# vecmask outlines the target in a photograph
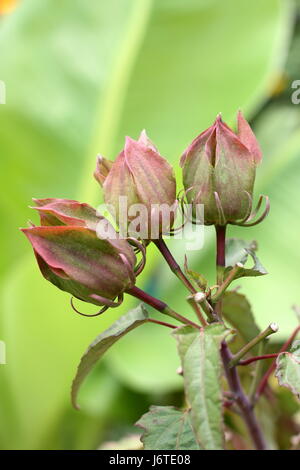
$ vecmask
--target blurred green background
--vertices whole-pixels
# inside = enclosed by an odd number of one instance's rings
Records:
[[[108,1],[52,0],[0,0],[0,79],[6,83],[6,104],[0,104],[1,198],[1,285],[0,340],[5,341],[7,349],[7,365],[0,365],[0,445],[2,449],[95,449],[105,441],[118,439],[134,431],[133,424],[148,408],[149,404],[175,404],[181,402],[181,379],[175,373],[178,363],[174,341],[156,325],[144,325],[126,337],[110,351],[86,382],[80,395],[81,411],[72,410],[69,397],[70,385],[81,355],[93,338],[136,303],[129,297],[118,310],[110,310],[102,317],[91,319],[80,317],[71,310],[68,295],[57,290],[41,277],[25,237],[17,230],[31,218],[37,220],[28,207],[32,197],[66,197],[97,205],[102,201],[102,194],[92,175],[97,152],[113,158],[122,147],[125,134],[136,138],[144,127],[165,157],[174,164],[179,178],[179,156],[191,140],[210,123],[221,110],[225,120],[234,125],[235,111],[240,107],[252,123],[264,151],[264,160],[258,172],[256,197],[261,191],[271,197],[271,214],[263,224],[252,229],[230,228],[229,233],[249,240],[256,238],[259,243],[259,257],[270,273],[263,278],[243,280],[243,290],[251,301],[257,322],[263,328],[271,321],[278,321],[282,340],[297,323],[290,306],[300,301],[299,279],[300,191],[300,105],[291,104],[292,82],[300,78],[300,34],[299,3],[275,0],[225,0],[112,0]],[[154,249],[150,246],[147,267],[138,284],[183,312],[190,311],[185,300],[186,293],[168,271]],[[207,228],[204,250],[188,253],[190,265],[213,280],[213,239],[211,230]],[[183,244],[173,241],[169,243],[181,263],[184,257]]]

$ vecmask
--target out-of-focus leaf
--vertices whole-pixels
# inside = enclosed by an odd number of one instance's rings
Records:
[[[244,267],[237,273],[234,279],[237,279],[242,277],[253,276],[255,277],[267,274],[266,270],[261,263],[256,255],[257,245],[255,241],[249,242],[240,239],[232,238],[228,238],[226,241],[226,263],[225,276],[229,274],[229,273],[235,264],[240,263],[245,266],[249,256],[249,254],[254,263],[253,267],[249,268]]]
[[[1,220],[7,221],[1,225],[2,264],[4,299],[1,337],[7,344],[9,366],[1,369],[2,408],[1,423],[8,447],[39,448],[53,430],[68,403],[69,385],[76,358],[99,330],[107,328],[118,316],[133,306],[135,301],[128,299],[120,309],[94,320],[77,317],[70,310],[67,297],[41,279],[33,260],[24,239],[16,230],[30,216],[26,206],[32,197],[65,197],[95,204],[101,201],[101,192],[91,176],[96,154],[100,152],[112,158],[123,144],[124,134],[136,136],[144,126],[163,152],[173,163],[192,137],[210,123],[220,109],[230,120],[238,106],[251,113],[266,98],[270,84],[284,59],[291,16],[288,3],[277,0],[241,4],[236,0],[224,3],[193,0],[123,0],[78,2],[61,0],[59,10],[55,2],[29,0],[19,3],[18,8],[0,23],[1,79],[5,81],[7,90],[7,104],[0,107],[1,131]],[[141,343],[139,335],[133,335],[126,358],[117,357],[119,344],[106,358],[107,363],[119,377],[132,387],[150,390],[156,385],[169,390],[180,385],[174,378],[175,353],[165,336],[153,324],[144,335],[142,344],[145,355],[133,372],[126,359],[141,356]],[[149,365],[155,373],[152,354],[153,338],[154,333],[162,359],[158,373],[145,374]],[[153,255],[139,282],[151,289],[148,281],[157,262]],[[183,292],[173,288],[167,293],[165,280],[163,297],[168,296],[180,307],[185,308],[184,292],[181,299],[174,298],[174,292]],[[8,397],[16,416],[17,425],[8,411],[8,400],[2,397]],[[260,48],[252,47],[258,37]]]
[[[255,408],[256,415],[262,429],[263,434],[266,440],[268,449],[271,450],[275,450],[278,448],[276,440],[276,435],[278,422],[277,421],[279,415],[278,411],[266,397],[262,396],[256,405]]]
[[[131,434],[124,437],[118,441],[112,441],[104,442],[99,448],[99,450],[142,450],[142,445],[140,439],[140,435],[138,434]]]
[[[300,400],[300,340],[296,340],[293,344],[289,352],[284,352],[279,355],[276,361],[276,370],[275,374],[277,378],[280,385],[286,387],[292,391]]]
[[[194,328],[190,327],[181,327],[177,329],[173,333],[178,343],[178,349],[182,364],[185,392],[188,403],[191,408],[191,421],[198,444],[205,450],[211,449],[216,450],[223,448],[223,432],[222,428],[223,424],[222,410],[221,375],[220,343],[228,331],[222,324],[214,324],[198,331]]]
[[[143,415],[136,424],[137,426],[141,427],[144,431],[141,437],[145,450],[200,450],[201,448],[196,441],[191,422],[190,410],[181,411],[169,406],[151,406],[149,412]]]
[[[99,335],[91,344],[88,349],[82,357],[75,377],[73,381],[71,394],[72,398],[72,403],[75,408],[77,408],[77,396],[82,383],[91,370],[109,348],[117,341],[134,329],[146,322],[148,318],[148,313],[142,303],[139,306],[121,317],[109,328]]]
[[[242,338],[244,343],[248,343],[252,339],[258,335],[260,331],[256,324],[252,310],[250,304],[245,296],[237,292],[233,291],[227,291],[224,295],[222,305],[222,310],[224,318],[235,328]],[[258,348],[256,347],[252,350],[256,352]]]

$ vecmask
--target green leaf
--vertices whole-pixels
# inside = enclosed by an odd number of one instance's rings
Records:
[[[196,441],[191,422],[191,415],[190,410],[181,411],[171,406],[151,406],[149,411],[140,418],[136,425],[142,428],[144,431],[141,437],[145,450],[200,450],[201,448]]]
[[[205,291],[206,288],[208,283],[207,279],[201,274],[194,271],[189,268],[187,263],[187,259],[185,256],[185,262],[184,267],[185,273],[191,282],[195,283],[196,286],[201,290]]]
[[[239,271],[236,275],[234,279],[236,279],[247,276],[259,276],[267,274],[266,270],[260,262],[256,255],[257,245],[255,241],[249,242],[239,239],[234,238],[230,238],[226,240],[226,263],[225,276],[229,274],[229,273],[235,264],[240,263],[245,266],[250,255],[254,263],[253,268],[247,268],[245,267]]]
[[[237,331],[241,337],[244,343],[248,343],[252,339],[259,334],[260,330],[256,324],[252,310],[250,304],[245,296],[237,292],[233,291],[226,291],[223,297],[222,308],[223,316],[230,324]],[[253,351],[257,351],[257,345],[253,350]]]
[[[112,345],[125,335],[148,320],[148,314],[142,303],[139,306],[121,317],[109,328],[99,335],[91,344],[86,352],[82,357],[75,377],[73,381],[71,393],[72,403],[75,408],[78,408],[77,401],[77,397],[79,389],[82,383],[91,370],[95,365]]]
[[[188,403],[191,408],[191,421],[198,444],[205,450],[218,450],[223,448],[223,420],[222,413],[221,372],[220,344],[228,331],[222,324],[213,324],[199,331],[194,328],[184,326],[175,330],[174,335],[178,343],[178,349],[182,365],[186,398]]]
[[[276,361],[276,370],[275,375],[277,378],[280,385],[287,388],[300,399],[300,340],[296,340],[293,344],[289,352],[284,352],[279,355]]]

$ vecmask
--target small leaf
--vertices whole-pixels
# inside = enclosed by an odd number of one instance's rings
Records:
[[[298,340],[293,343],[290,352],[284,352],[279,355],[276,361],[276,370],[275,375],[277,378],[280,385],[287,388],[300,399],[300,340]]]
[[[98,336],[91,344],[86,352],[82,357],[72,384],[71,397],[73,406],[78,409],[77,401],[77,397],[80,386],[88,374],[97,362],[112,345],[122,337],[148,320],[148,314],[142,303],[139,306],[131,310],[116,321],[113,325]]]
[[[208,283],[207,279],[201,274],[192,270],[188,267],[187,259],[185,256],[185,261],[184,265],[185,273],[191,282],[195,283],[200,290],[205,291],[206,288]]]
[[[238,263],[240,263],[245,266],[250,254],[254,264],[252,268],[247,268],[245,267],[239,271],[236,275],[234,279],[236,279],[247,276],[259,276],[269,274],[261,263],[256,255],[257,245],[255,241],[248,242],[240,239],[233,238],[229,238],[226,242],[226,263],[225,276],[228,275],[232,268]]]
[[[218,450],[223,448],[223,434],[222,399],[220,379],[221,375],[220,343],[229,331],[221,324],[213,324],[199,331],[191,327],[183,327],[177,328],[173,334],[177,340],[179,353],[181,358],[183,373],[186,398],[191,409],[191,421],[198,444],[205,450]]]
[[[222,306],[222,310],[224,318],[228,321],[233,328],[238,331],[244,343],[247,343],[260,333],[258,326],[256,325],[251,306],[245,296],[241,294],[234,291],[226,291],[223,297]],[[253,350],[254,351],[258,350],[256,346]]]
[[[150,411],[142,416],[136,425],[144,429],[141,439],[144,445],[144,450],[201,450],[201,447],[197,443],[193,431],[191,421],[190,410],[181,411],[171,406],[151,406]]]

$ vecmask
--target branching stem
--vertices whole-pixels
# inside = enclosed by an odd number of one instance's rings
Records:
[[[233,356],[225,340],[223,341],[221,347],[221,356],[226,376],[229,386],[246,424],[250,435],[257,450],[266,450],[267,448],[262,432],[255,416],[251,402],[245,394],[240,381],[236,366],[231,367],[230,364],[233,358]],[[225,264],[225,256],[226,226],[216,226],[217,248],[216,258],[217,270],[217,282],[220,286],[223,281],[223,276]],[[221,300],[217,304],[218,314],[221,318],[222,312],[222,307]]]
[[[254,444],[257,450],[267,450],[267,446],[266,444],[259,425],[257,421],[250,401],[243,391],[238,373],[236,367],[230,367],[229,365],[232,358],[232,355],[225,341],[221,344],[221,355],[223,362],[225,372],[229,386],[235,399],[235,403],[237,404],[246,423],[250,434]]]
[[[264,355],[251,357],[247,359],[243,360],[242,360],[236,365],[241,366],[246,366],[254,362],[264,360],[278,357],[279,353],[275,353],[271,354],[266,354]]]
[[[195,328],[200,329],[199,325],[198,325],[176,312],[170,308],[167,304],[156,298],[147,293],[136,286],[134,286],[126,292],[137,298],[160,312],[169,316],[184,324],[192,326]]]
[[[233,356],[231,361],[230,363],[230,367],[232,367],[240,363],[240,360],[254,347],[270,335],[273,334],[278,331],[278,325],[275,323],[271,323],[264,331],[260,333],[248,343],[237,353]]]
[[[198,293],[192,284],[185,275],[180,267],[174,258],[163,239],[164,238],[160,238],[153,241],[166,261],[169,266],[171,270],[180,280],[192,294]],[[202,326],[207,326],[207,322],[203,316],[199,305],[193,300],[189,302],[196,314]]]

